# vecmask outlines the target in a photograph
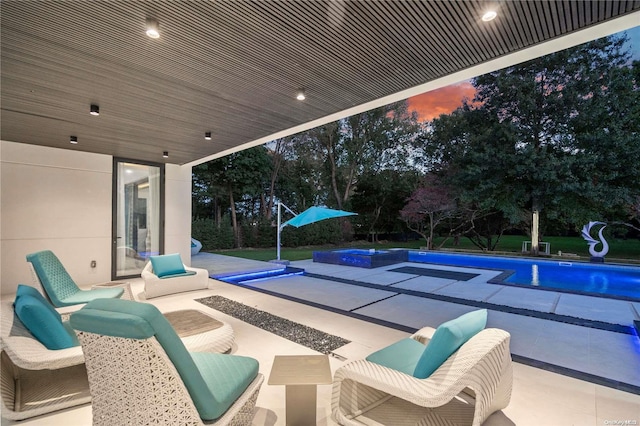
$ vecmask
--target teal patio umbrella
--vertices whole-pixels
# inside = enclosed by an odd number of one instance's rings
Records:
[[[280,261],[280,234],[283,228],[288,225],[299,227],[327,219],[339,217],[358,215],[356,213],[314,206],[297,215],[287,207],[281,203],[278,203],[278,223],[277,246],[277,260]],[[295,217],[281,224],[281,206],[285,207],[290,212],[295,215]]]

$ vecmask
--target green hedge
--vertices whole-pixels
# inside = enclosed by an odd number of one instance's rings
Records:
[[[298,228],[288,226],[283,229],[281,236],[281,247],[296,247],[312,245],[337,244],[352,241],[352,231],[349,221],[337,220],[328,220],[315,223]],[[192,223],[192,236],[203,244],[203,250],[208,251],[234,248],[233,229],[223,217],[223,223],[218,229],[213,219],[194,219]],[[241,239],[243,247],[264,248],[275,247],[277,242],[276,226],[272,226],[270,222],[265,220],[252,224],[245,223],[241,225]]]

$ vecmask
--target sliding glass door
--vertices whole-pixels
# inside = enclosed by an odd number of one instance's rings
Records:
[[[113,177],[112,266],[112,279],[116,279],[139,276],[147,261],[149,256],[162,253],[164,249],[163,233],[164,213],[164,164],[146,164],[114,158]]]

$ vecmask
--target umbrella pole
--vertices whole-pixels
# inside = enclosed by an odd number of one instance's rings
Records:
[[[281,204],[282,203],[278,202],[277,221],[277,259],[279,262],[280,258],[280,247],[281,227]]]

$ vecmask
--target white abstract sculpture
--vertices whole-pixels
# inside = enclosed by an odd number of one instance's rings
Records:
[[[593,259],[594,258],[604,258],[608,252],[609,246],[603,235],[603,229],[607,226],[605,222],[592,221],[583,227],[582,232],[582,236],[587,242],[589,246],[589,251]],[[598,233],[599,241],[590,236],[591,228],[595,225],[605,225],[600,228]],[[595,246],[600,243],[602,243],[602,248],[599,252],[595,250]]]

